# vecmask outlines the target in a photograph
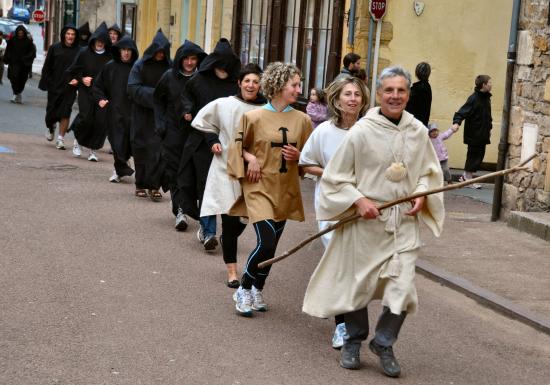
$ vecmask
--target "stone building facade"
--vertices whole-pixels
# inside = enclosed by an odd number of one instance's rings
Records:
[[[550,27],[549,2],[541,0],[522,0],[518,37],[518,51],[516,67],[514,73],[509,134],[508,139],[509,147],[507,157],[507,166],[517,165],[520,161],[535,152],[539,154],[531,163],[532,172],[519,172],[506,177],[504,186],[503,205],[505,213],[511,210],[522,211],[550,211]]]

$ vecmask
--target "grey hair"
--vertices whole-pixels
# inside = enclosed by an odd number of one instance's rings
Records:
[[[410,73],[401,66],[390,66],[392,67],[387,67],[383,69],[380,75],[377,80],[376,85],[377,90],[381,88],[383,80],[388,78],[392,78],[397,76],[401,76],[405,78],[407,82],[407,89],[410,91],[412,81]]]

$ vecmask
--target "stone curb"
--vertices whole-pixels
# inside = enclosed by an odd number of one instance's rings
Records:
[[[417,260],[416,265],[417,272],[430,279],[464,294],[481,304],[490,308],[512,319],[519,321],[544,333],[550,335],[550,320],[532,312],[494,293],[473,284],[467,280],[454,275],[427,262],[422,260]]]
[[[511,211],[507,219],[507,224],[511,227],[523,232],[536,236],[546,241],[550,241],[550,214],[546,213],[524,212]]]

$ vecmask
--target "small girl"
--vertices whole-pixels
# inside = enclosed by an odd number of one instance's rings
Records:
[[[316,88],[312,88],[310,92],[309,102],[306,107],[307,114],[311,119],[313,124],[313,128],[317,127],[321,123],[327,120],[328,116],[328,112],[327,105],[325,101],[325,95],[322,89]]]
[[[440,135],[437,125],[434,123],[428,123],[428,133],[438,158],[439,159],[445,182],[450,183],[452,182],[452,178],[448,164],[448,152],[443,142],[445,140],[452,136],[458,129],[450,128],[446,131]]]

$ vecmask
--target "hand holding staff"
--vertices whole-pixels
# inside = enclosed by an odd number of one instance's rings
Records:
[[[511,168],[491,173],[475,178],[458,183],[445,186],[435,189],[419,193],[418,193],[376,206],[379,211],[401,203],[407,202],[419,197],[426,196],[441,192],[457,189],[495,177],[528,169],[525,165],[538,155],[535,153],[516,166]],[[263,262],[258,265],[259,269],[264,268],[288,257],[312,241],[333,230],[347,223],[360,218],[360,214],[353,214],[342,219],[336,223],[300,242],[298,245],[278,256]]]

